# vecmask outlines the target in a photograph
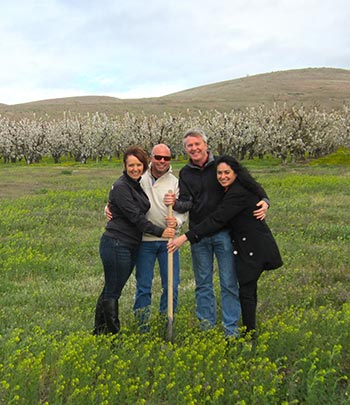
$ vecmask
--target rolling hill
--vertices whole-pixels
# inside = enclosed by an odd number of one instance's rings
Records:
[[[315,106],[327,110],[340,108],[344,104],[350,104],[350,70],[333,68],[307,68],[267,73],[205,85],[161,97],[136,99],[122,99],[104,96],[88,96],[53,99],[13,105],[0,104],[0,114],[15,117],[34,114],[38,116],[46,114],[53,117],[62,115],[65,110],[73,113],[102,112],[109,114],[122,114],[128,111],[135,113],[141,112],[159,114],[166,112],[176,113],[188,110],[192,112],[216,109],[220,111],[226,111],[264,104],[267,108],[275,103],[293,105]]]

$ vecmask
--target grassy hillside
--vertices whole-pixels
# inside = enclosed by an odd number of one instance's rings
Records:
[[[186,103],[195,103],[204,98],[208,109],[217,103],[223,108],[240,108],[243,106],[249,106],[261,104],[271,105],[276,102],[278,103],[285,102],[290,104],[299,103],[306,105],[313,105],[317,104],[329,108],[339,107],[345,102],[350,102],[350,70],[325,68],[313,68],[308,69],[304,69],[275,72],[251,76],[234,80],[226,81],[205,86],[198,87],[164,97],[164,99],[171,100],[180,100]]]
[[[8,106],[0,103],[0,114],[8,115],[14,117],[36,113],[37,115],[48,114],[52,116],[60,115],[65,111],[70,111],[75,113],[102,112],[109,114],[122,114],[126,112],[140,113],[140,112],[160,114],[164,112],[174,113],[179,112],[217,109],[221,111],[228,111],[263,104],[270,107],[274,103],[287,103],[291,105],[317,106],[327,110],[340,107],[345,103],[350,103],[350,70],[330,68],[308,68],[267,73],[201,86],[161,97],[137,99],[121,99],[103,96],[74,97],[46,100]]]

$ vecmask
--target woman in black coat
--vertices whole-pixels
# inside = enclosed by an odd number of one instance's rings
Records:
[[[175,250],[188,240],[192,243],[196,243],[201,239],[214,233],[225,227],[229,227],[232,235],[234,253],[236,260],[236,268],[240,291],[240,299],[243,324],[246,328],[246,332],[256,330],[257,283],[261,273],[265,270],[277,269],[283,264],[277,244],[269,228],[264,220],[257,220],[252,214],[260,199],[258,195],[266,194],[262,188],[249,173],[235,158],[228,156],[222,156],[217,161],[217,178],[225,192],[222,202],[212,214],[183,235],[169,242],[168,247],[170,252]]]
[[[105,332],[118,333],[120,328],[118,301],[124,287],[130,276],[135,265],[138,249],[144,232],[167,238],[175,236],[175,230],[171,228],[165,228],[155,225],[146,218],[146,214],[150,207],[150,201],[140,185],[141,176],[148,168],[148,159],[145,151],[137,146],[131,146],[124,152],[124,172],[113,185],[109,193],[108,205],[113,217],[108,222],[100,241],[100,255],[104,269],[105,283],[103,290],[97,302],[95,313],[95,327],[93,333],[97,335]]]

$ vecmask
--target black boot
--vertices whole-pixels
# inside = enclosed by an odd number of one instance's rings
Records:
[[[104,313],[103,305],[102,300],[103,302],[103,294],[101,294],[98,299],[97,302],[95,312],[95,322],[94,326],[93,335],[98,335],[107,333],[107,326]]]
[[[107,332],[114,334],[118,333],[120,329],[119,315],[118,310],[118,301],[119,300],[111,298],[113,299],[103,299],[102,304],[103,302],[103,306],[104,314],[107,326]]]

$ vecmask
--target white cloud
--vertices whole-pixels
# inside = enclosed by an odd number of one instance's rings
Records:
[[[307,2],[299,0],[183,0],[165,2],[161,0],[130,0],[126,2],[111,0],[18,0],[2,4],[2,15],[7,17],[0,20],[0,51],[2,56],[0,66],[0,102],[11,104],[40,99],[90,94],[109,95],[126,98],[159,96],[188,88],[258,73],[295,68],[324,66],[350,68],[350,34],[349,23],[350,11],[346,0],[334,0],[330,3],[324,0],[311,0]]]

